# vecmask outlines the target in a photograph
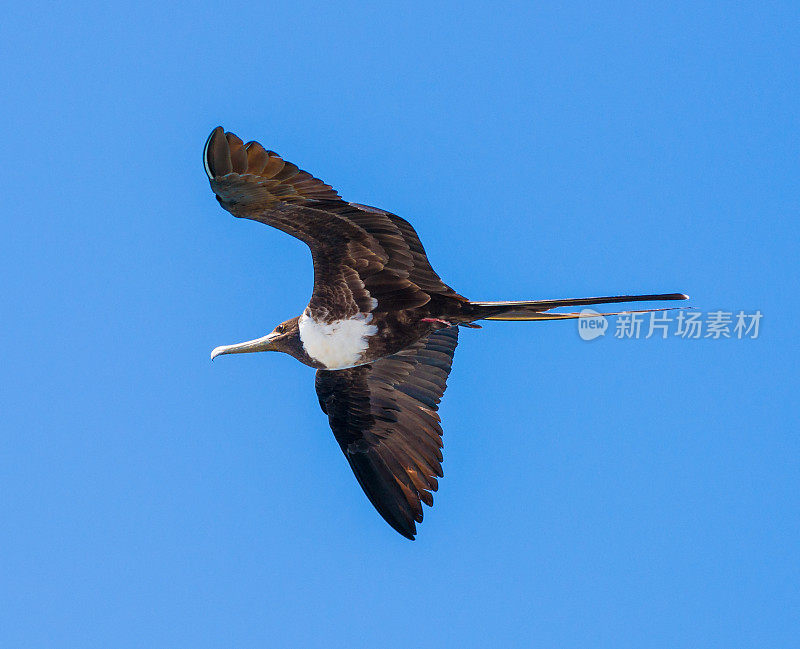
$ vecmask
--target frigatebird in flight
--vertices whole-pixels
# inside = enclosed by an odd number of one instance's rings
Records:
[[[308,244],[315,269],[312,297],[302,314],[282,323],[266,336],[242,343],[217,347],[211,355],[279,350],[317,370],[315,386],[321,408],[327,416],[334,435],[366,495],[383,518],[399,533],[412,540],[423,517],[422,502],[431,507],[442,471],[442,433],[437,408],[446,387],[460,326],[479,328],[479,320],[552,320],[577,318],[578,313],[551,313],[552,308],[638,301],[687,299],[683,294],[634,295],[572,299],[502,302],[471,301],[444,283],[431,266],[414,228],[405,220],[387,211],[343,200],[333,188],[255,142],[244,143],[237,136],[218,127],[211,134],[204,149],[204,166],[218,202],[231,214],[268,224]]]

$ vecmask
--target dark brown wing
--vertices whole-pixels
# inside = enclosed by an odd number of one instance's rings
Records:
[[[443,476],[441,466],[442,430],[437,412],[439,402],[444,392],[458,338],[458,327],[450,327],[433,333],[403,351],[368,365],[337,371],[319,370],[316,376],[316,389],[322,410],[328,415],[331,428],[362,488],[379,513],[397,532],[412,540],[416,532],[416,523],[423,520],[422,503],[433,505],[432,493],[438,489],[437,477]]]
[[[212,187],[221,205],[236,216],[256,220],[277,228],[305,242],[311,249],[315,272],[314,289],[309,306],[314,317],[331,320],[366,313],[417,307],[426,304],[434,292],[460,297],[441,280],[431,267],[420,242],[411,225],[399,217],[381,210],[344,202],[332,188],[255,142],[245,144],[237,137],[218,126],[209,137],[204,154],[205,167]]]

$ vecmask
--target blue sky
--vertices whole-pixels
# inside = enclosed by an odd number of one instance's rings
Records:
[[[0,645],[11,647],[671,647],[787,647],[798,638],[798,590],[797,283],[798,213],[798,13],[796,3],[523,4],[437,3],[416,11],[401,3],[161,3],[20,4],[6,8],[0,30],[4,170],[0,268],[4,289],[0,456]],[[208,360],[212,347],[263,335],[306,305],[312,282],[311,260],[303,244],[257,223],[237,221],[217,206],[203,172],[200,153],[209,131],[218,124],[267,146],[334,185],[346,199],[388,208],[414,223],[438,272],[456,289],[478,300],[686,291],[698,310],[763,312],[759,339],[580,340],[575,323],[489,323],[480,331],[464,331],[441,412],[445,428],[445,478],[413,544],[394,533],[374,512],[354,480],[315,401],[312,371],[286,356],[257,354]]]

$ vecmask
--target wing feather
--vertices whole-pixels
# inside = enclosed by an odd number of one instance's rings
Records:
[[[217,127],[210,135],[204,153],[205,167],[213,190],[222,206],[236,216],[255,220],[277,228],[305,242],[311,250],[315,271],[314,289],[309,306],[313,315],[335,319],[373,311],[389,311],[423,306],[436,293],[464,299],[443,283],[430,265],[419,238],[411,225],[399,217],[379,209],[343,201],[333,188],[255,142],[244,143],[235,135]]]
[[[328,416],[334,435],[367,497],[385,520],[402,535],[412,539],[423,516],[421,503],[432,506],[434,493],[438,488],[438,478],[442,477],[442,431],[437,409],[444,392],[458,338],[457,326],[434,332],[403,351],[370,364],[345,370],[317,372],[316,388],[321,407]]]

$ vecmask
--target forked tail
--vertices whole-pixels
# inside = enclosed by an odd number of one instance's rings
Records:
[[[503,321],[523,321],[573,319],[580,317],[580,313],[547,313],[548,310],[559,307],[564,307],[647,301],[678,300],[686,300],[689,296],[679,293],[670,294],[630,295],[567,299],[527,301],[484,302],[471,302],[470,304],[478,309],[479,317],[475,319]],[[662,308],[624,312],[627,313],[640,313],[667,310]],[[615,315],[618,313],[608,313],[602,315]]]

